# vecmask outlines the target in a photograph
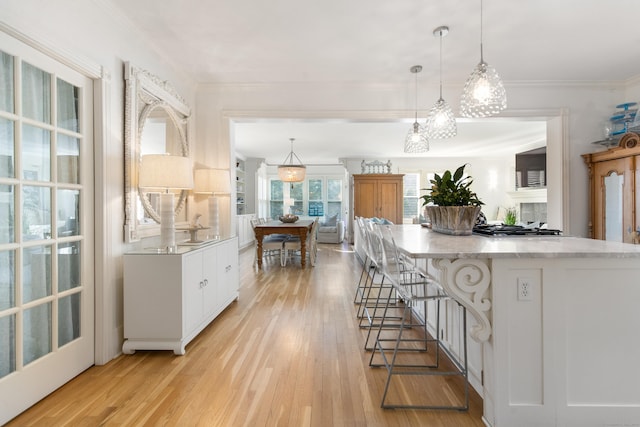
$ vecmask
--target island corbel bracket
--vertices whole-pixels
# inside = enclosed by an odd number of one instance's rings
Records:
[[[447,293],[461,304],[474,315],[478,323],[471,328],[469,332],[472,338],[478,342],[488,341],[492,333],[492,327],[490,319],[492,306],[489,294],[489,289],[491,282],[491,273],[487,263],[479,259],[433,259],[433,266],[440,271],[441,284]]]

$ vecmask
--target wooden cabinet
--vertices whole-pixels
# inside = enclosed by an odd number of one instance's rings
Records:
[[[403,218],[403,174],[362,174],[360,175],[353,175],[354,183],[354,215],[367,218],[375,217],[387,219],[396,224],[402,224]]]
[[[177,253],[163,254],[144,252],[124,254],[124,336],[123,353],[131,354],[138,350],[173,350],[175,354],[185,354],[185,346],[233,301],[237,299],[239,282],[237,237],[196,247],[179,247]]]
[[[590,212],[589,235],[595,239],[637,243],[640,208],[640,199],[639,195],[640,187],[640,136],[634,133],[627,133],[621,139],[619,145],[602,152],[583,154],[583,158],[589,169]]]

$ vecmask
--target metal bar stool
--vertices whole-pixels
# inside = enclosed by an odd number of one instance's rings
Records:
[[[451,299],[437,282],[427,277],[412,265],[405,262],[397,249],[394,239],[388,226],[376,226],[374,235],[382,249],[382,271],[386,278],[394,287],[399,299],[404,303],[403,315],[399,327],[385,329],[387,309],[393,305],[389,299],[378,329],[375,347],[371,355],[370,366],[375,367],[384,366],[388,372],[381,403],[382,408],[447,409],[466,411],[469,407],[469,392],[466,331],[466,310],[462,305],[462,320],[461,324],[462,348],[461,360],[454,356],[440,340],[437,332],[434,338],[428,334],[426,322],[416,323],[412,312],[420,304],[424,304],[425,314],[428,302],[436,305],[436,331],[439,331],[440,305],[442,301]],[[389,399],[391,386],[395,383],[395,390],[410,390],[412,386],[406,378],[427,376],[444,378],[460,377],[462,381],[463,397],[455,396],[456,392],[444,393],[449,401],[421,403],[416,402],[416,397],[398,391],[394,393],[395,399]],[[451,363],[441,363],[440,350],[447,355]],[[400,400],[402,397],[410,403],[389,403],[389,400]],[[443,387],[449,387],[448,381],[443,383]],[[420,387],[416,387],[416,394],[420,394]],[[375,362],[376,358],[382,359],[382,362]],[[390,343],[391,347],[384,344]]]
[[[363,295],[359,309],[358,315],[360,327],[367,330],[364,349],[368,351],[373,350],[375,345],[375,333],[374,331],[381,326],[381,321],[384,317],[384,328],[400,327],[401,315],[391,316],[388,311],[398,302],[396,295],[395,289],[392,284],[385,277],[382,270],[382,248],[374,235],[376,225],[371,221],[364,221],[365,247],[370,264],[368,271],[370,280],[366,281],[363,290]],[[380,278],[379,282],[375,282],[376,275]],[[396,320],[395,324],[391,321]]]

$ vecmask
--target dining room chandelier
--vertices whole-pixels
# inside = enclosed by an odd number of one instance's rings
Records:
[[[442,38],[448,34],[449,30],[448,26],[440,26],[433,30],[433,35],[440,38],[439,78],[439,98],[430,111],[427,117],[425,127],[427,139],[444,139],[456,136],[457,132],[457,126],[455,116],[451,107],[443,98],[442,93]]]
[[[506,108],[507,104],[506,93],[503,83],[495,69],[487,64],[484,60],[483,53],[483,5],[482,0],[480,0],[480,61],[467,80],[464,87],[460,104],[460,111],[462,116],[467,117],[488,117],[499,113]]]
[[[289,154],[281,165],[278,165],[278,175],[281,181],[286,182],[303,182],[306,174],[306,166],[302,164],[302,163],[298,156],[293,152],[293,146],[294,138],[290,138],[291,146],[291,150]],[[294,157],[298,163],[294,163]]]
[[[425,153],[429,151],[429,142],[426,135],[424,127],[418,123],[417,114],[417,97],[418,99],[417,90],[417,75],[422,69],[422,65],[415,65],[410,68],[411,73],[415,74],[415,120],[405,139],[404,150],[405,153]]]

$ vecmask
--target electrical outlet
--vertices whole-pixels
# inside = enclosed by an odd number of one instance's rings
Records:
[[[517,301],[532,301],[533,299],[532,284],[532,280],[528,278],[517,278]]]

